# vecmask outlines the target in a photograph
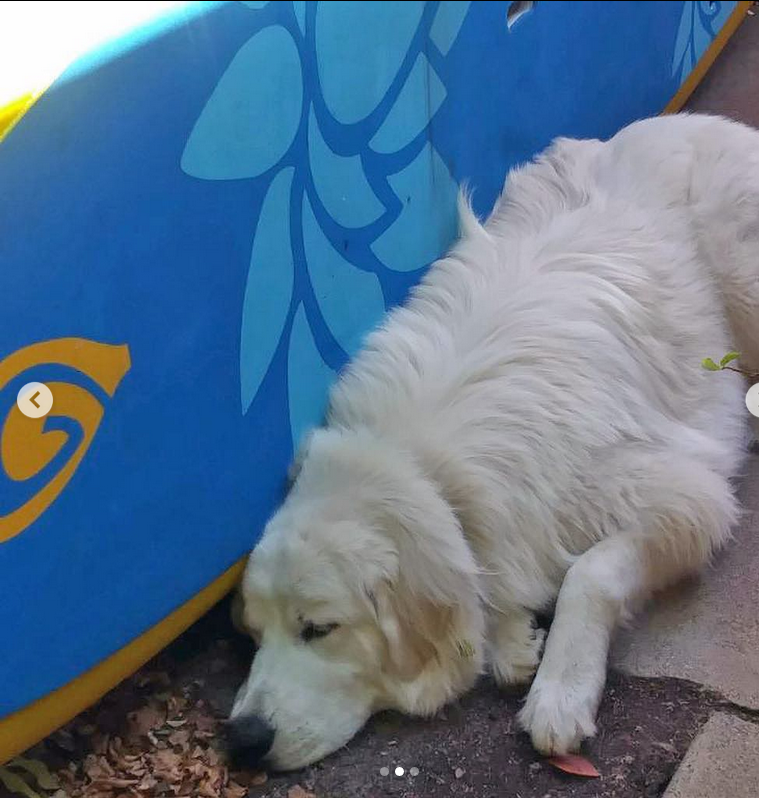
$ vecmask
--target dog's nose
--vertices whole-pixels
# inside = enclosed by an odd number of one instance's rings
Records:
[[[227,722],[226,727],[226,736],[230,758],[234,767],[242,769],[253,769],[260,765],[264,757],[271,748],[276,731],[265,721],[257,716],[241,716]]]

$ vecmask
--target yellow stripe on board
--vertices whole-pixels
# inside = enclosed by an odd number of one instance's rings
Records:
[[[203,11],[204,4],[185,0],[111,0],[95,4],[87,0],[68,0],[64,3],[54,0],[35,0],[35,2],[0,2],[0,142],[5,137],[38,97],[78,58],[130,34],[146,25],[172,19],[186,19]]]
[[[221,576],[152,628],[100,663],[65,685],[16,712],[0,719],[0,765],[5,763],[63,725],[100,698],[139,668],[184,631],[230,591],[240,579],[245,563],[243,559],[224,572]]]
[[[753,0],[741,0],[736,7],[708,48],[672,99],[663,110],[663,114],[671,114],[680,111],[696,88],[702,80],[730,38],[740,25],[749,9],[754,5]]]
[[[0,108],[0,143],[10,131],[32,105],[41,92],[30,92],[1,107]]]

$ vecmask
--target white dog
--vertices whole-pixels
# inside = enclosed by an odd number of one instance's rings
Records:
[[[376,710],[391,708],[428,715],[468,689],[485,667],[503,685],[534,680],[519,718],[539,752],[570,752],[595,731],[594,718],[603,691],[610,634],[640,601],[704,564],[727,537],[738,513],[730,480],[739,472],[748,435],[744,380],[736,373],[706,373],[700,362],[738,348],[743,368],[759,368],[759,133],[721,118],[679,115],[634,123],[607,142],[559,140],[534,163],[513,171],[490,218],[482,225],[462,202],[462,237],[447,257],[435,264],[404,306],[393,311],[333,389],[326,427],[313,433],[297,459],[294,486],[251,556],[242,585],[243,624],[260,644],[249,677],[238,693],[229,724],[232,748],[280,770],[301,767],[344,745]],[[533,615],[553,606],[556,614],[545,645]]]

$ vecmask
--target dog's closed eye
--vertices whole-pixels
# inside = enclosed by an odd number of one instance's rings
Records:
[[[340,625],[336,623],[331,623],[319,625],[309,622],[305,622],[300,633],[300,639],[304,642],[308,643],[315,639],[324,638]]]

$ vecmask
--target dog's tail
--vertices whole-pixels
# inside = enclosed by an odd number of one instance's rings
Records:
[[[469,237],[474,238],[484,235],[486,237],[488,236],[482,223],[475,213],[472,206],[472,197],[473,193],[468,183],[462,182],[459,188],[457,199],[457,205],[459,224],[459,236],[463,238]]]

